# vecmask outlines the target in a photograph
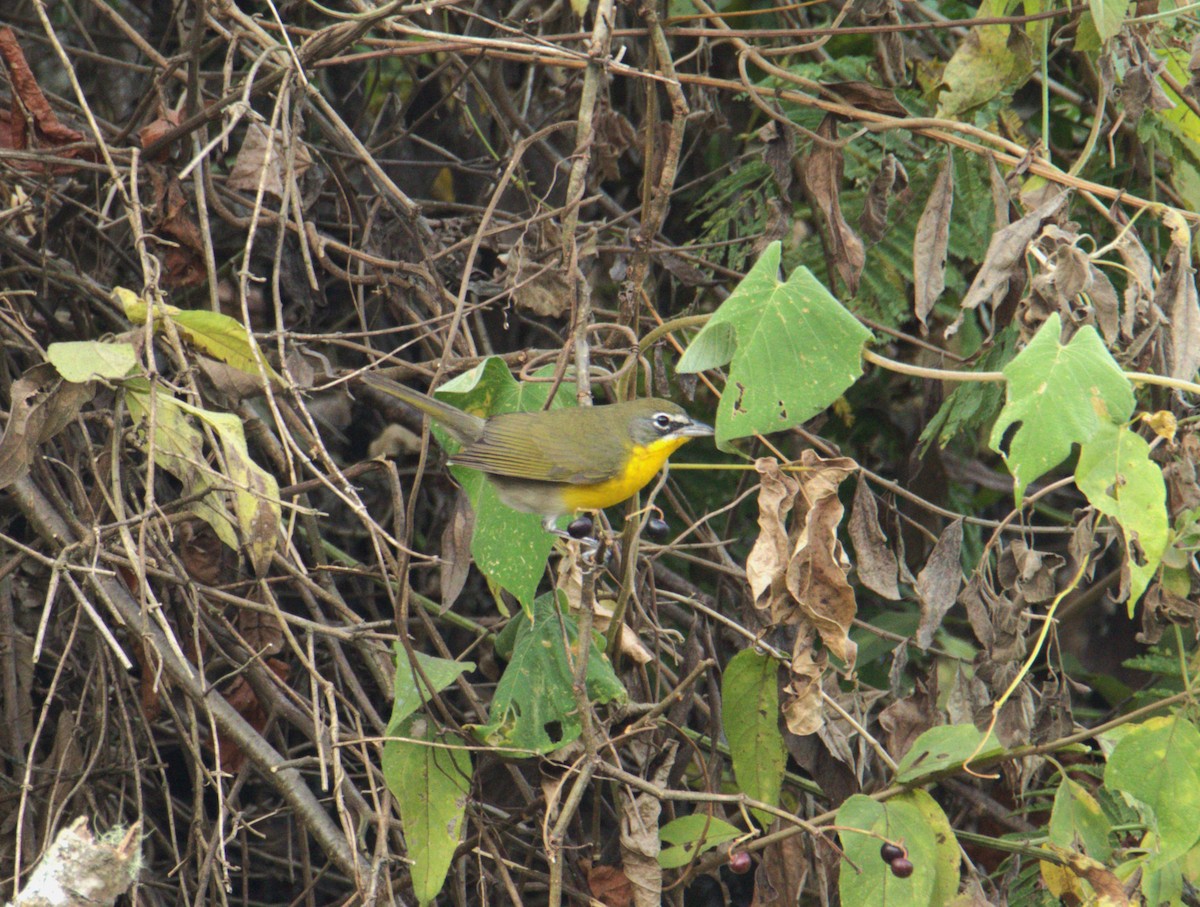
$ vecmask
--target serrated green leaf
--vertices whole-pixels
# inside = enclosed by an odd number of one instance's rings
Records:
[[[775,660],[748,647],[738,653],[726,666],[722,680],[722,723],[729,744],[732,764],[739,788],[748,796],[772,805],[778,805],[786,761],[786,752],[779,724],[780,713],[777,680],[779,667]],[[754,809],[755,818],[767,829],[775,818],[769,813]]]
[[[1061,847],[1083,852],[1100,862],[1107,862],[1112,852],[1109,836],[1112,830],[1111,825],[1097,800],[1081,785],[1065,777],[1056,792],[1049,825],[1049,842]]]
[[[691,862],[696,856],[743,835],[743,831],[723,820],[701,813],[697,813],[673,820],[660,828],[660,841],[668,846],[661,849],[658,856],[658,863],[665,869],[679,868]]]
[[[785,282],[778,279],[781,245],[774,241],[691,343],[676,368],[680,373],[715,367],[727,347],[730,326],[737,338],[728,380],[716,417],[716,442],[725,449],[732,439],[787,429],[802,423],[834,402],[862,373],[861,352],[871,335],[804,266],[796,269]]]
[[[937,726],[921,734],[898,764],[895,779],[898,783],[908,784],[950,771],[957,771],[969,759],[976,760],[985,759],[1004,750],[994,734],[989,735],[986,743],[981,747],[982,733],[971,724]]]
[[[939,881],[939,844],[923,810],[916,806],[909,795],[901,795],[881,803],[857,793],[846,800],[838,810],[836,822],[844,853],[839,872],[839,889],[842,904],[881,907],[924,907],[947,902],[934,900],[934,892],[942,890]],[[908,879],[897,878],[880,857],[881,838],[903,846],[915,868]],[[952,847],[955,840],[952,835],[948,842]]]
[[[180,336],[200,351],[232,367],[256,377],[260,375],[260,364],[263,373],[280,388],[284,386],[283,380],[266,361],[253,338],[242,323],[222,313],[205,310],[186,310],[158,303],[155,308],[156,330],[161,330],[156,319],[167,318],[171,320]],[[144,324],[149,316],[149,306],[145,301],[127,289],[119,287],[113,290],[114,299],[122,306],[127,318],[134,324]]]
[[[396,674],[394,684],[394,700],[387,733],[393,733],[409,717],[422,707],[429,698],[450,686],[461,673],[475,670],[475,663],[457,661],[431,656],[419,651],[414,652],[423,679],[419,683],[417,674],[409,663],[407,653],[401,643],[395,643]],[[432,689],[425,688],[425,680],[431,685]]]
[[[77,383],[84,383],[93,379],[116,380],[129,376],[138,365],[135,349],[132,344],[94,341],[52,343],[46,350],[47,359],[65,380]]]
[[[1200,839],[1200,824],[1195,820],[1200,807],[1200,771],[1197,766],[1197,755],[1200,751],[1200,732],[1186,719],[1176,716],[1163,716],[1132,726],[1116,745],[1109,756],[1104,776],[1105,787],[1130,794],[1148,808],[1147,819],[1157,833],[1158,848],[1154,862],[1159,865],[1186,854]]]
[[[1085,444],[1103,427],[1127,420],[1134,409],[1132,386],[1103,344],[1099,334],[1090,326],[1082,327],[1065,347],[1059,341],[1061,323],[1057,312],[1049,317],[1026,347],[1002,370],[1007,380],[1006,403],[993,428],[989,442],[990,448],[1003,454],[1014,481],[1014,496],[1019,505],[1027,485],[1067,459],[1073,444]],[[1008,427],[1019,422],[1005,455],[1000,446]]]
[[[406,740],[388,740],[383,747],[382,766],[384,780],[399,806],[414,894],[420,905],[430,904],[441,891],[455,851],[461,838],[466,806],[469,799],[472,766],[469,754],[461,748],[446,747],[428,721],[422,718],[409,718],[398,728],[398,735],[414,739]]]
[[[1126,427],[1103,424],[1081,449],[1075,475],[1076,484],[1094,507],[1120,525],[1125,542],[1127,562],[1130,573],[1129,615],[1133,614],[1134,608],[1156,573],[1167,547],[1169,530],[1166,508],[1166,487],[1160,467],[1150,459],[1150,445],[1135,432]]]
[[[512,755],[539,754],[553,752],[578,738],[582,727],[572,687],[574,679],[572,666],[579,650],[576,618],[558,611],[552,593],[536,598],[529,614],[523,612],[513,617],[519,624],[510,662],[497,685],[490,708],[488,725],[472,727],[474,735],[487,745],[518,750]],[[613,670],[608,659],[592,640],[588,660],[586,685],[589,701],[599,704],[625,700],[628,694]],[[569,660],[563,639],[563,629],[573,653]]]

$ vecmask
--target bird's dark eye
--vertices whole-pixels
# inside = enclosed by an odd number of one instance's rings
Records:
[[[669,415],[665,413],[657,413],[653,418],[654,425],[659,429],[664,431],[670,428],[672,424],[672,421]]]

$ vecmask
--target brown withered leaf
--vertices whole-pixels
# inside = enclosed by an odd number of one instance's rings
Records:
[[[620,846],[622,866],[631,886],[633,904],[637,907],[659,907],[663,894],[662,881],[663,871],[657,860],[661,845],[658,832],[661,801],[648,793],[633,794],[625,793],[621,798]],[[666,746],[651,781],[661,787],[666,783],[673,760],[672,756],[676,745],[673,741]]]
[[[908,175],[903,165],[895,155],[889,153],[884,155],[878,172],[867,192],[864,202],[864,208],[859,220],[859,230],[872,242],[879,242],[885,234],[888,224],[888,212],[893,199],[905,203],[910,196]]]
[[[763,143],[763,160],[771,170],[774,177],[779,197],[787,197],[793,178],[792,164],[795,154],[795,132],[791,129],[783,129],[772,119],[758,131],[757,136]]]
[[[896,556],[887,543],[887,538],[880,525],[875,497],[864,476],[860,473],[855,493],[849,525],[849,534],[857,557],[856,570],[859,580],[868,588],[885,598],[893,601],[901,599],[898,584],[898,565]]]
[[[790,546],[786,524],[787,515],[792,510],[800,483],[793,475],[783,472],[774,458],[761,458],[755,462],[755,469],[760,474],[759,509],[759,534],[746,561],[746,572],[756,608],[763,609],[771,607],[774,600],[783,594],[782,581],[790,555]]]
[[[1122,232],[1114,243],[1125,267],[1126,279],[1120,325],[1121,337],[1128,342],[1134,338],[1137,321],[1146,316],[1150,308],[1154,283],[1152,262],[1134,229],[1130,227]]]
[[[918,223],[913,245],[914,279],[914,304],[915,314],[925,333],[926,319],[945,288],[945,271],[954,192],[952,152],[948,152],[940,168]]]
[[[799,737],[817,732],[824,723],[824,716],[820,686],[825,664],[825,658],[814,656],[810,643],[801,640],[797,642],[797,648],[790,663],[791,677],[783,686],[781,708],[788,730]]]
[[[243,608],[237,611],[237,625],[244,641],[257,655],[278,655],[283,651],[284,635],[281,621],[277,614],[257,609]],[[262,596],[253,588],[247,598],[258,603]]]
[[[265,730],[269,714],[244,676],[237,676],[223,695],[232,707],[257,731],[261,732]],[[245,754],[236,741],[217,728],[221,769],[230,772],[237,772],[245,762]],[[263,662],[285,685],[290,674],[290,669],[287,663],[275,658],[268,658]]]
[[[1167,110],[1175,108],[1175,103],[1170,99],[1161,86],[1159,77],[1166,68],[1166,61],[1160,58],[1134,65],[1125,73],[1120,94],[1120,101],[1126,115],[1126,121],[1136,125],[1147,108],[1154,110]]]
[[[1074,730],[1070,690],[1067,684],[1061,680],[1057,674],[1053,674],[1043,683],[1034,716],[1031,742],[1037,744],[1053,741],[1070,734]]]
[[[874,85],[868,82],[857,80],[823,84],[823,88],[839,99],[859,110],[866,110],[892,117],[908,117],[908,111],[900,102],[892,90]]]
[[[1065,206],[1071,194],[1067,192],[1061,192],[1027,215],[993,234],[983,263],[961,304],[963,311],[946,332],[947,337],[953,336],[961,325],[965,312],[976,309],[985,302],[992,306],[1001,299],[1011,279],[1025,272],[1024,258],[1028,246],[1041,230],[1044,224],[1058,216]]]
[[[454,512],[444,528],[441,540],[441,562],[439,574],[441,602],[442,609],[449,609],[454,605],[465,584],[471,564],[470,545],[474,522],[474,511],[468,504],[466,496],[459,494],[457,498]]]
[[[849,637],[848,632],[857,610],[853,590],[847,578],[849,563],[836,534],[844,512],[836,490],[842,481],[858,468],[851,458],[822,459],[811,450],[804,450],[800,461],[806,468],[802,474],[799,501],[806,505],[803,524],[786,571],[786,587],[804,615],[817,630],[824,644],[851,669],[858,649]]]
[[[587,873],[587,884],[592,897],[608,907],[631,907],[633,900],[632,885],[620,867],[614,866],[598,865],[590,868]]]
[[[879,713],[879,722],[885,733],[885,747],[892,758],[898,761],[908,752],[914,742],[922,733],[942,723],[942,717],[937,705],[937,673],[935,668],[930,673],[927,680],[917,677],[913,693],[892,703]]]
[[[196,582],[206,585],[218,585],[228,570],[225,555],[229,550],[220,540],[211,526],[199,519],[187,519],[176,528],[175,544],[180,558],[189,577]]]
[[[4,25],[0,30],[0,56],[3,60],[13,92],[11,109],[0,110],[0,147],[19,150],[62,146],[84,142],[85,134],[61,123],[40,87],[12,28]],[[60,157],[95,157],[92,153],[83,153],[83,149],[68,149],[59,153]],[[28,170],[48,169],[41,164],[13,162],[13,166]],[[61,164],[49,168],[55,172],[63,172],[71,168]]]
[[[10,415],[0,442],[0,490],[27,474],[41,444],[55,436],[76,418],[84,404],[93,398],[95,391],[93,383],[79,384],[65,381],[51,364],[44,363],[27,370],[12,386]]]
[[[1002,229],[1010,223],[1011,191],[1007,182],[996,162],[994,155],[988,153],[987,158],[989,173],[989,182],[994,210],[995,226],[997,230]]]
[[[755,887],[751,907],[784,907],[798,903],[810,868],[810,861],[806,852],[803,836],[793,835],[776,841],[761,851],[759,864],[755,874]]]
[[[961,518],[949,524],[938,539],[924,567],[917,576],[916,591],[920,606],[920,618],[915,640],[922,650],[926,650],[932,643],[933,637],[945,615],[955,602],[962,583],[962,574],[960,558],[963,535],[963,523]]]
[[[1005,590],[1016,593],[1026,602],[1032,604],[1047,601],[1056,594],[1056,575],[1066,562],[1061,555],[1040,552],[1032,549],[1021,539],[1015,539],[1001,553],[997,566],[997,578]]]
[[[822,234],[828,258],[845,285],[849,296],[856,294],[865,261],[865,249],[862,241],[845,220],[840,203],[840,188],[843,180],[844,160],[842,148],[836,144],[839,118],[831,114],[825,117],[818,127],[817,134],[829,142],[815,145],[801,165],[802,181],[812,206],[820,215]]]
[[[1096,325],[1100,331],[1107,345],[1111,347],[1118,339],[1120,331],[1120,316],[1119,303],[1115,289],[1104,271],[1093,264],[1089,264],[1091,277],[1089,291]]]
[[[1174,231],[1171,245],[1155,295],[1155,303],[1171,323],[1167,339],[1167,368],[1169,376],[1178,380],[1193,381],[1200,366],[1200,301],[1198,297],[1194,271],[1190,265],[1189,232],[1185,229]]]
[[[249,193],[256,193],[261,182],[264,191],[279,199],[284,195],[285,168],[288,164],[288,148],[282,133],[277,129],[272,137],[272,131],[263,123],[253,122],[247,128],[243,142],[227,180],[228,188]],[[307,146],[293,135],[292,142],[294,149],[294,172],[297,179],[313,165],[313,158]]]

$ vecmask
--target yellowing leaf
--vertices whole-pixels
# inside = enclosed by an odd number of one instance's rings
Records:
[[[154,312],[157,330],[162,330],[157,319],[170,318],[181,338],[211,357],[258,378],[261,369],[276,386],[283,387],[284,381],[267,362],[253,338],[242,323],[221,313],[204,310],[186,310],[163,304],[156,304]],[[113,296],[122,307],[128,319],[135,324],[144,324],[149,316],[149,308],[146,302],[127,289],[119,287],[114,289]]]

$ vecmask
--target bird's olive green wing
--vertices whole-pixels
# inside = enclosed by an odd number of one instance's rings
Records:
[[[572,484],[592,484],[605,481],[619,474],[627,457],[624,425],[611,425],[611,419],[601,415],[605,407],[596,407],[597,411],[573,408],[536,413],[516,413],[494,416],[489,420],[481,438],[451,457],[454,464],[476,468],[488,473],[536,481],[560,482]]]

